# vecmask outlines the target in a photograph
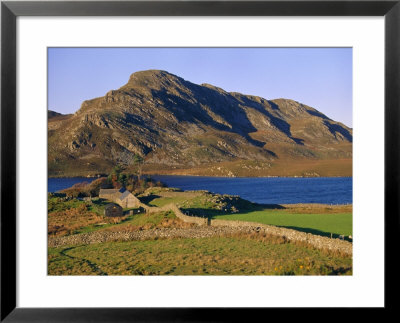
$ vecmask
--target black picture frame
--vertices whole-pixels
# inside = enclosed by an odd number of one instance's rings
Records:
[[[49,1],[2,1],[1,6],[1,286],[1,322],[90,322],[124,322],[133,321],[142,322],[231,321],[238,321],[243,314],[256,318],[265,309],[193,308],[58,308],[16,308],[17,291],[16,276],[16,143],[16,21],[18,16],[384,16],[385,22],[385,254],[385,310],[396,309],[396,300],[392,292],[399,284],[397,268],[394,264],[398,254],[397,243],[393,239],[399,235],[400,196],[399,191],[400,169],[399,128],[400,112],[400,0],[362,1],[273,1],[263,0],[259,1],[78,1],[71,2]]]

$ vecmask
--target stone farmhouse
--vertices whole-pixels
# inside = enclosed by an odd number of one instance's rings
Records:
[[[122,189],[100,189],[99,197],[113,202],[118,204],[119,205],[124,208],[132,208],[139,207],[140,205],[140,201],[130,192],[124,188],[120,188]]]

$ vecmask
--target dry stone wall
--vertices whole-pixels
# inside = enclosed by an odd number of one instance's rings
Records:
[[[248,229],[266,233],[267,234],[284,237],[290,241],[307,243],[318,249],[326,249],[332,251],[338,251],[342,253],[352,255],[352,243],[343,240],[330,238],[285,228],[252,222],[225,220],[217,220],[185,215],[177,206],[178,205],[172,203],[161,207],[150,207],[144,204],[140,205],[147,210],[146,211],[151,213],[165,211],[173,211],[177,217],[181,219],[185,222],[197,224],[201,226],[226,227],[239,230]]]
[[[199,226],[198,227],[186,228],[158,228],[146,230],[130,231],[122,231],[118,232],[110,231],[97,231],[60,237],[56,236],[50,236],[48,239],[48,246],[52,248],[68,245],[81,245],[102,243],[106,242],[123,241],[148,240],[158,238],[162,239],[175,238],[205,238],[217,236],[225,236],[239,232],[248,233],[252,233],[255,231],[250,228],[244,228],[234,229],[230,227],[223,227]]]
[[[217,220],[185,215],[177,206],[178,205],[172,203],[164,206],[165,207],[150,207],[144,204],[143,207],[149,212],[173,211],[177,217],[183,220],[184,222],[193,223],[203,226],[207,225],[215,227],[227,227],[240,230],[245,229],[255,230],[259,232],[264,232],[272,235],[284,237],[290,241],[301,242],[307,243],[318,249],[325,249],[333,251],[338,251],[342,253],[352,255],[352,243],[343,240],[330,238],[290,229],[252,222],[225,220]]]
[[[49,237],[49,247],[57,247],[63,245],[84,244],[99,243],[103,242],[121,240],[125,241],[136,240],[152,239],[156,237],[162,238],[181,237],[207,237],[237,232],[263,232],[267,234],[284,237],[290,241],[306,243],[316,248],[334,251],[338,251],[344,254],[352,255],[352,243],[347,241],[320,236],[280,227],[252,222],[224,220],[217,220],[185,215],[175,204],[169,204],[162,207],[152,207],[140,202],[140,206],[150,213],[169,211],[173,211],[177,217],[185,222],[197,224],[199,227],[184,229],[173,228],[165,229],[156,229],[133,232],[96,232],[60,237]]]
[[[208,224],[208,220],[209,219],[200,217],[192,216],[188,216],[183,213],[174,203],[168,204],[162,207],[151,207],[145,204],[141,203],[140,206],[144,208],[148,213],[152,213],[169,211],[173,211],[177,217],[184,221],[184,222],[197,224],[200,225],[206,225]]]
[[[170,206],[170,210],[172,210],[178,218],[182,219],[184,222],[193,223],[200,225],[206,225],[208,224],[208,220],[209,219],[200,217],[192,216],[188,216],[183,213],[175,204],[171,204]]]
[[[211,220],[210,223],[211,226],[221,226],[235,228],[250,228],[255,229],[259,232],[264,232],[272,235],[285,237],[290,241],[300,242],[304,242],[311,245],[316,248],[321,249],[326,249],[332,251],[338,251],[345,254],[352,255],[352,243],[343,240],[337,239],[333,239],[326,237],[321,236],[290,229],[263,224],[252,222],[239,221],[223,220]]]

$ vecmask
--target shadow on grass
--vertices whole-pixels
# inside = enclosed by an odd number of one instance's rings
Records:
[[[277,226],[280,227],[291,229],[302,232],[314,234],[312,235],[318,235],[331,238],[331,233],[322,231],[316,229],[310,228],[305,228],[293,226]],[[336,234],[332,234],[332,238],[339,238],[343,235]],[[352,238],[351,240],[348,236],[346,236],[342,239],[351,242],[352,242]]]
[[[97,206],[105,206],[111,202],[105,199],[99,198],[97,199],[93,199],[91,200],[92,204],[96,205]]]
[[[283,206],[278,204],[254,204],[256,208],[260,210],[267,209],[285,209],[287,208]]]
[[[203,217],[211,219],[215,217],[215,216],[219,216],[228,214],[227,212],[220,210],[213,209],[199,208],[181,208],[181,210],[185,215],[192,216]]]
[[[185,214],[190,216],[190,215],[202,217],[206,217],[210,219],[217,219],[218,216],[236,214],[231,212],[222,210],[215,209],[201,208],[181,208],[182,212]],[[240,214],[244,214],[251,213],[255,211],[262,211],[266,209],[284,209],[286,208],[278,204],[254,204],[249,208],[239,210]]]
[[[88,259],[77,257],[72,256],[67,254],[67,250],[68,251],[75,249],[77,247],[70,247],[62,250],[59,253],[64,256],[70,259],[75,261],[79,261],[83,263],[85,263],[91,268],[93,272],[98,274],[99,275],[107,275],[107,273],[103,272],[96,264],[88,260]]]
[[[140,197],[139,199],[142,203],[147,204],[148,204],[155,199],[160,198],[161,196],[153,194],[149,194],[151,195]]]
[[[252,206],[251,207],[239,209],[239,213],[244,215],[249,214],[250,214],[257,211],[272,210],[282,210],[287,208],[283,206],[278,204],[252,204]],[[225,211],[225,212],[220,213],[216,213],[212,216],[227,215],[236,214],[234,213]]]
[[[331,271],[332,272],[327,275],[341,275],[345,274],[353,269],[351,268],[353,267],[346,267],[348,268],[341,267],[336,269],[332,268]]]
[[[138,207],[140,208],[131,208],[123,210],[123,216],[124,216],[128,217],[120,222],[123,222],[127,220],[130,219],[134,216],[140,214],[145,213],[145,209],[142,207]]]

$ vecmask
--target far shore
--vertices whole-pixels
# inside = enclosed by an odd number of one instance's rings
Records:
[[[180,175],[174,174],[159,174],[153,173],[151,174],[142,174],[141,177],[162,176],[187,177],[201,177],[224,178],[351,178],[354,176],[274,176],[229,176],[207,175],[194,175],[190,174],[186,175],[178,174]],[[106,177],[106,174],[90,175],[86,175],[75,175],[71,176],[67,175],[49,175],[48,178],[75,178],[79,177],[86,178],[95,178]]]

